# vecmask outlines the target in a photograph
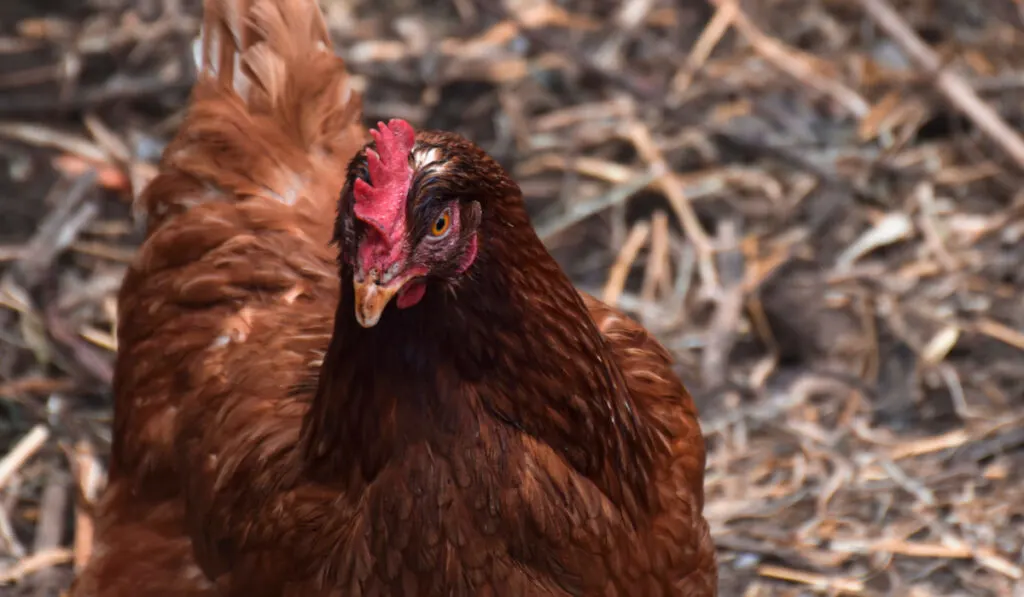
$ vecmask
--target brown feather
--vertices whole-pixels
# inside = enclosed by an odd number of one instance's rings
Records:
[[[702,512],[705,451],[693,401],[673,371],[670,356],[644,329],[621,313],[575,290],[533,231],[518,187],[486,153],[453,134],[421,133],[416,142],[442,151],[445,163],[432,188],[465,197],[463,218],[479,235],[479,253],[466,273],[447,286],[433,286],[414,309],[388,309],[375,329],[363,329],[353,318],[352,266],[328,242],[352,250],[352,181],[367,169],[358,98],[340,60],[333,56],[315,1],[207,0],[200,53],[201,71],[188,116],[139,205],[149,219],[149,234],[120,291],[114,434],[109,487],[98,509],[97,553],[76,582],[72,597],[184,596],[188,597],[651,596],[715,596],[714,550]],[[341,190],[334,230],[330,223]]]
[[[199,75],[184,124],[164,154],[159,175],[140,197],[137,208],[148,220],[148,236],[123,283],[119,305],[119,352],[115,378],[115,416],[110,485],[99,508],[96,554],[73,588],[75,597],[219,595],[195,562],[185,520],[194,506],[185,501],[184,474],[203,464],[181,460],[180,444],[185,415],[205,402],[216,387],[240,383],[249,372],[232,369],[239,358],[255,358],[259,368],[283,374],[256,382],[267,399],[283,398],[274,383],[287,384],[309,367],[316,352],[276,353],[280,366],[270,369],[266,360],[274,342],[255,350],[245,348],[261,340],[255,330],[270,330],[276,342],[290,323],[289,311],[303,312],[307,304],[325,305],[328,318],[338,292],[333,252],[328,247],[338,190],[344,182],[344,164],[365,142],[360,101],[342,61],[334,55],[316,0],[205,0]],[[213,409],[202,413],[204,427],[215,423]],[[202,568],[216,570],[216,561],[203,559]],[[307,343],[327,342],[314,334]]]

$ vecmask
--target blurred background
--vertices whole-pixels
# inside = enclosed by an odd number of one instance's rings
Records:
[[[475,140],[507,166],[525,189],[539,233],[578,285],[639,317],[673,352],[699,406],[709,449],[706,512],[719,547],[722,596],[873,595],[1024,596],[1024,275],[1024,15],[1013,0],[620,0],[323,0],[335,41],[365,91],[366,122],[401,116],[419,127],[453,129]],[[0,595],[59,595],[91,549],[90,501],[103,485],[104,455],[108,450],[116,291],[141,236],[131,212],[132,198],[154,173],[163,147],[178,127],[194,76],[189,43],[198,30],[199,0],[3,0],[0,4]]]

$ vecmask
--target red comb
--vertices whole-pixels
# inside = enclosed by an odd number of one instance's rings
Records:
[[[378,122],[378,130],[369,130],[375,142],[375,150],[367,148],[366,152],[370,183],[358,178],[354,184],[355,216],[378,231],[385,239],[390,237],[389,230],[399,222],[413,172],[407,160],[415,142],[414,128],[402,119],[391,119],[386,126],[383,122]]]

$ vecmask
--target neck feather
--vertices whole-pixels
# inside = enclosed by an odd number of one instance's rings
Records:
[[[480,432],[482,417],[547,444],[615,501],[626,490],[636,498],[643,496],[651,451],[614,358],[574,287],[537,237],[521,204],[488,217],[481,225],[478,258],[453,286],[432,283],[421,303],[404,311],[389,307],[376,327],[364,330],[354,319],[351,271],[344,271],[334,334],[322,368],[318,391],[303,432],[308,466],[325,481],[365,484],[411,445]]]

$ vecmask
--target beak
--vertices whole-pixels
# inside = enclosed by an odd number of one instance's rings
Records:
[[[391,300],[403,286],[406,281],[405,277],[399,276],[386,285],[378,285],[375,280],[367,279],[361,282],[353,281],[355,298],[355,316],[360,325],[365,328],[372,328],[378,323],[383,312]]]

